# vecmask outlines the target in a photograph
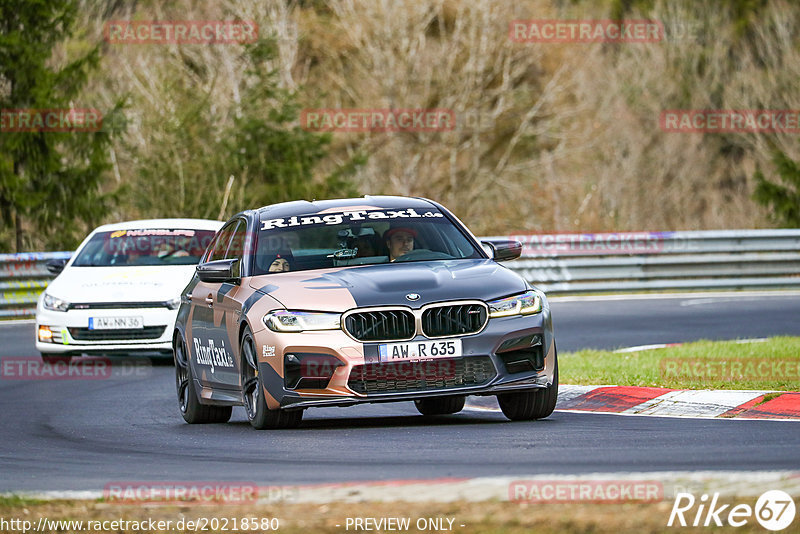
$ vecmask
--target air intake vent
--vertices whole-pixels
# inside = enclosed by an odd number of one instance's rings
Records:
[[[488,317],[487,309],[484,305],[473,303],[469,304],[463,304],[431,307],[425,310],[422,316],[422,328],[425,335],[430,338],[471,334],[480,331],[484,326]]]
[[[348,380],[348,385],[353,391],[363,394],[399,393],[469,387],[484,385],[496,376],[496,371],[491,359],[485,356],[454,359],[445,359],[422,362],[406,362],[376,363],[354,366]]]
[[[158,301],[156,302],[109,302],[105,303],[101,302],[83,303],[73,303],[69,305],[69,309],[127,309],[150,308],[169,308],[168,303],[164,301]]]
[[[72,338],[78,341],[113,341],[118,340],[125,341],[134,340],[157,339],[162,336],[167,326],[161,326],[148,326],[138,329],[91,330],[87,328],[69,327],[69,331]]]
[[[363,342],[374,341],[407,340],[413,338],[415,333],[415,319],[413,314],[406,310],[391,309],[387,310],[358,312],[345,317],[345,327],[348,333],[356,339]]]

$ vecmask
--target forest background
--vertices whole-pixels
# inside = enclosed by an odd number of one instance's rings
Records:
[[[0,252],[73,249],[87,231],[101,223],[140,218],[185,217],[224,219],[240,210],[288,200],[383,194],[423,196],[442,202],[478,234],[756,228],[800,225],[800,145],[797,133],[695,133],[663,131],[658,122],[662,111],[677,109],[800,109],[800,3],[787,1],[541,0],[292,0],[244,1],[0,0],[0,109],[92,107],[104,113],[103,130],[94,133],[0,132]],[[120,20],[249,20],[258,23],[259,41],[251,44],[117,44],[103,38],[107,22]],[[509,39],[509,22],[532,19],[649,19],[663,23],[665,38],[653,43],[525,43]],[[312,132],[300,127],[301,111],[316,108],[399,109],[448,109],[457,117],[453,130],[434,132]]]

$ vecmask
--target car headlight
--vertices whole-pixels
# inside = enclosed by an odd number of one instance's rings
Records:
[[[336,313],[314,312],[290,311],[281,310],[272,312],[263,317],[264,322],[267,327],[276,332],[298,332],[312,330],[333,330],[340,329],[341,319],[341,314]]]
[[[47,309],[55,311],[59,311],[64,312],[68,311],[70,303],[66,301],[52,296],[45,292],[43,299],[43,306]]]
[[[168,309],[173,310],[178,309],[181,303],[181,298],[180,296],[172,299],[168,301],[164,302],[164,304]]]
[[[530,290],[522,294],[487,302],[490,311],[489,318],[495,318],[519,315],[529,315],[541,312],[542,308],[542,299],[539,293],[534,290]]]

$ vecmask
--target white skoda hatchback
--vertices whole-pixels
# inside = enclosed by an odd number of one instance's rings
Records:
[[[105,354],[160,353],[169,356],[172,350],[172,334],[182,291],[193,276],[196,266],[222,222],[202,219],[153,219],[110,224],[98,227],[84,240],[69,260],[51,260],[47,269],[57,274],[39,298],[36,316],[36,346],[44,360],[63,359],[82,354]]]

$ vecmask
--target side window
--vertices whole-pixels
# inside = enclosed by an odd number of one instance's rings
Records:
[[[226,254],[225,257],[227,259],[242,258],[244,253],[244,245],[246,237],[246,224],[244,220],[239,220],[238,225],[235,230]]]
[[[228,247],[229,242],[238,221],[233,221],[221,229],[214,244],[210,254],[206,261],[213,261],[223,259],[225,259],[225,255]]]
[[[205,250],[201,258],[200,263],[204,263],[205,262],[210,261],[213,251],[214,246],[215,246],[217,241],[216,239],[218,235],[216,232],[212,237],[209,244]]]

